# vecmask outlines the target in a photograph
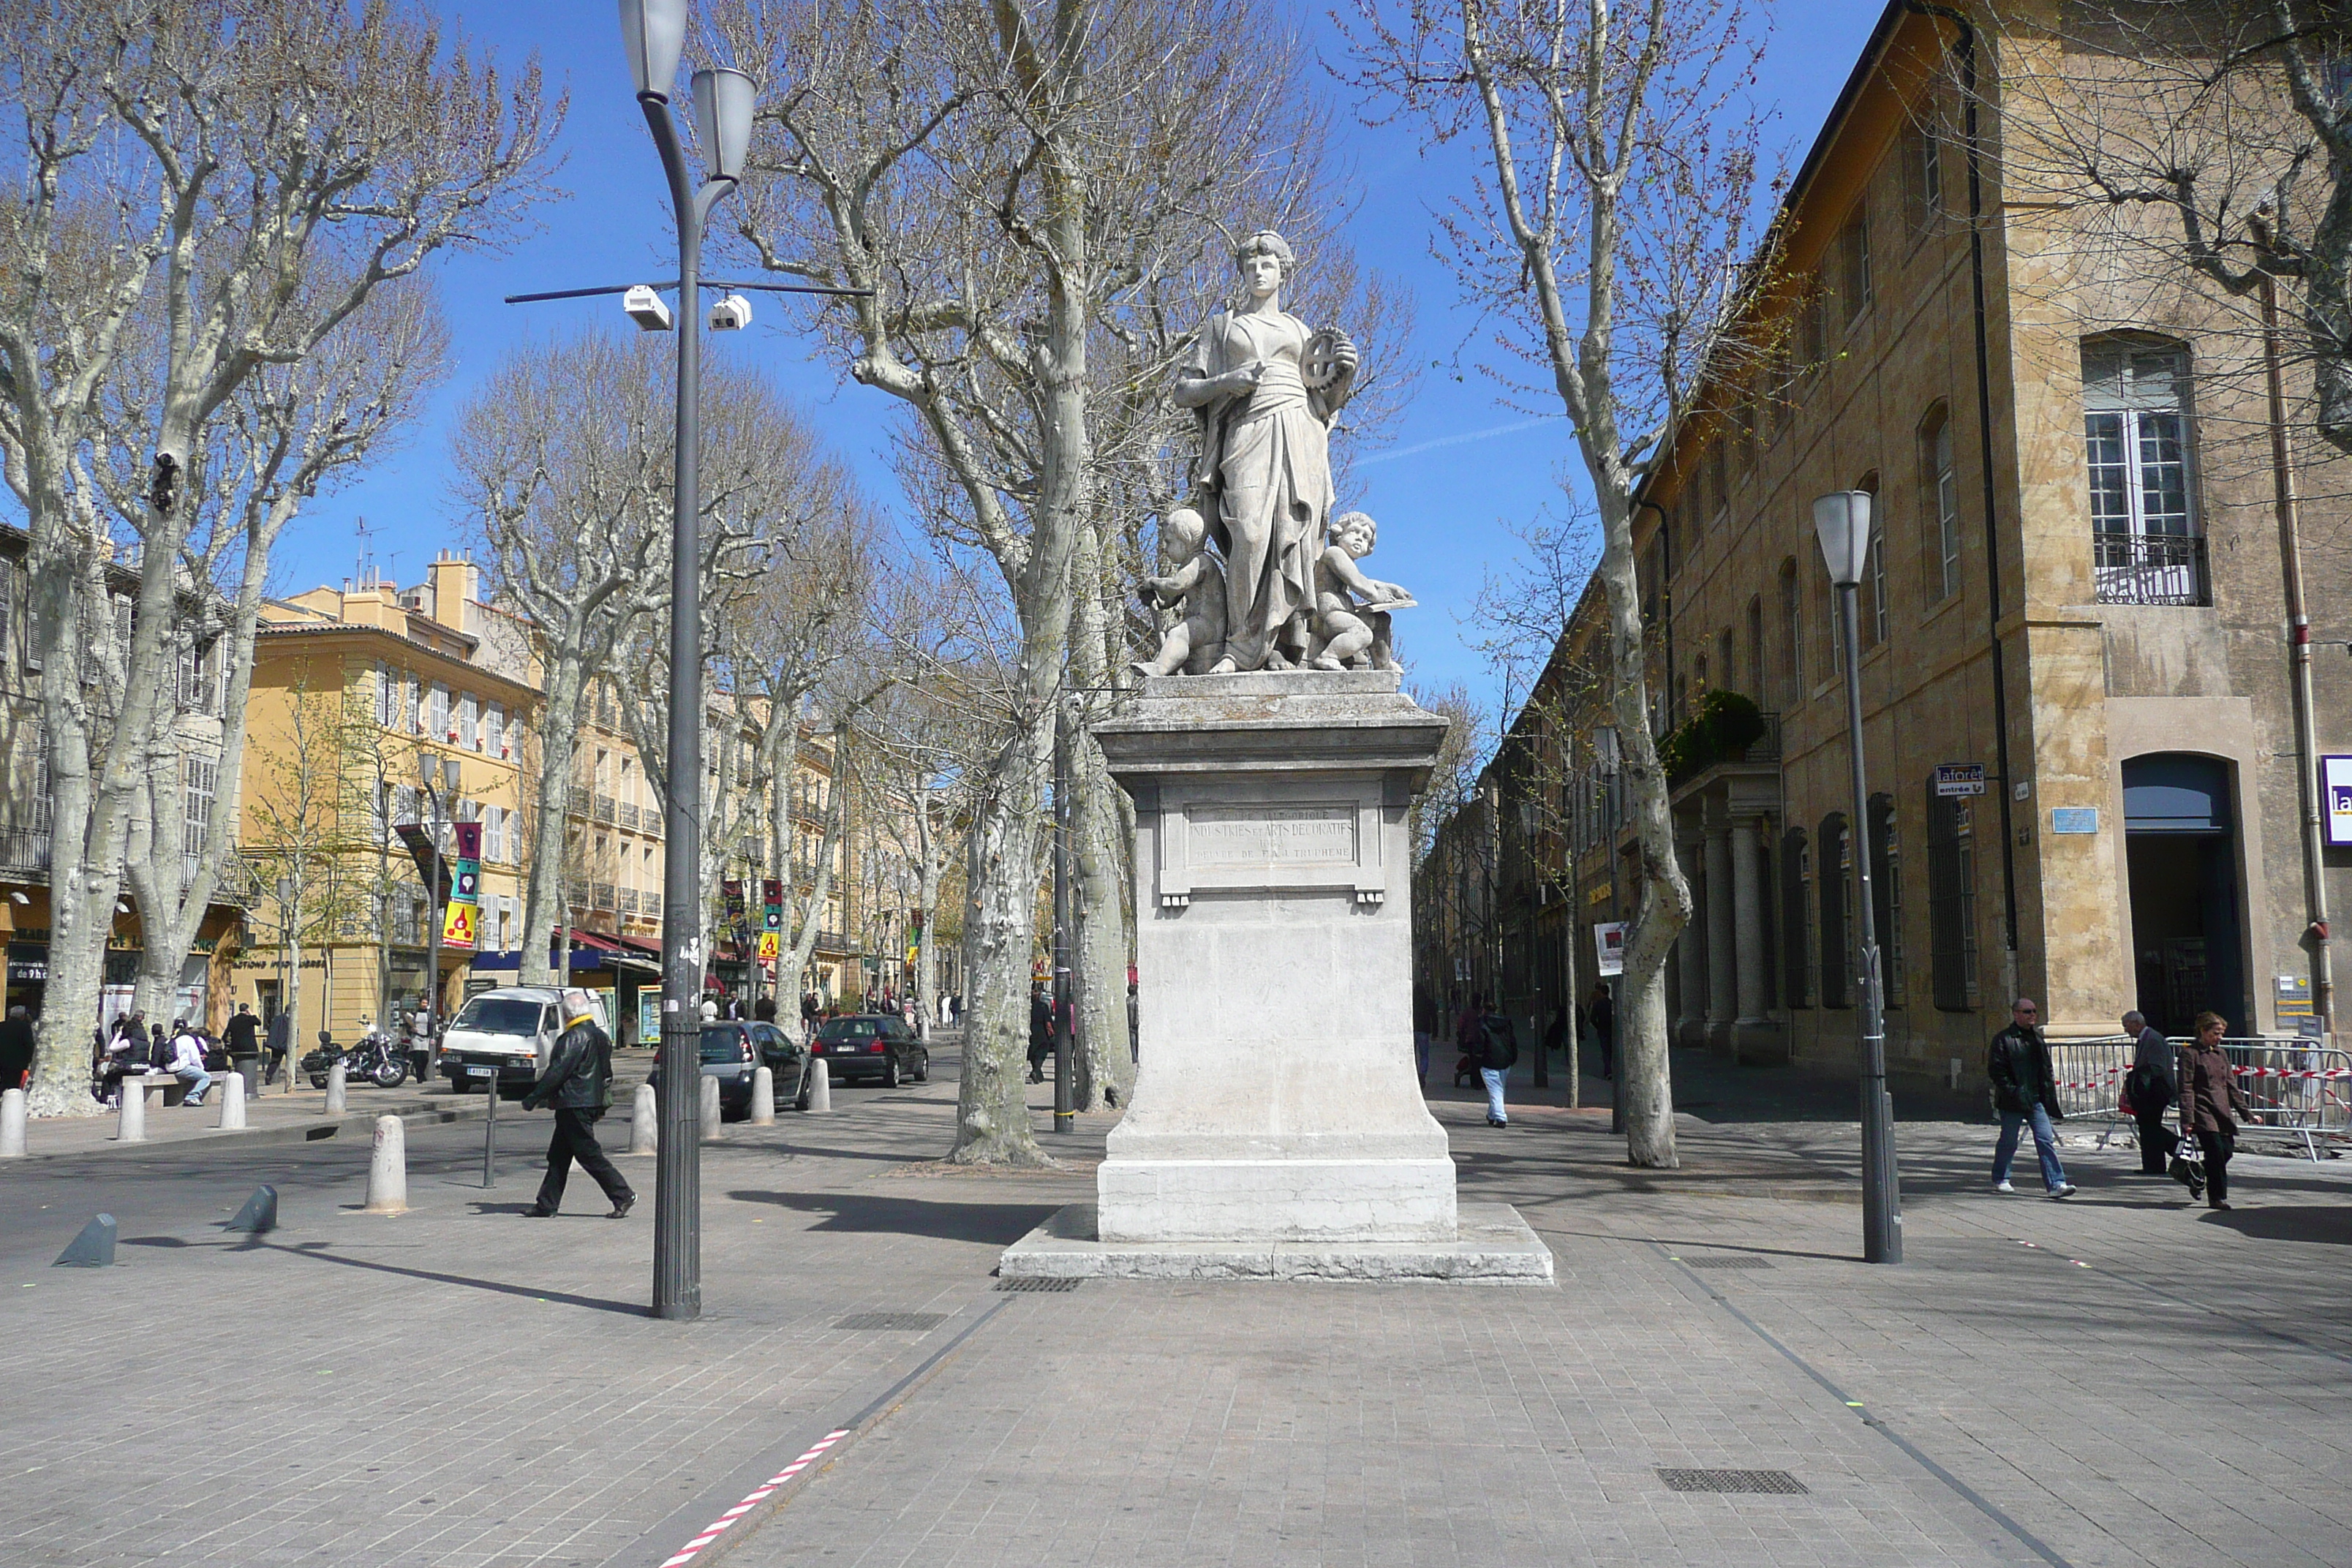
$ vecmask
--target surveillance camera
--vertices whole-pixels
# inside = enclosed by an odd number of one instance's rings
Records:
[[[709,316],[709,326],[713,331],[743,329],[751,323],[752,312],[750,301],[743,295],[731,293],[712,304]]]
[[[623,297],[625,312],[643,330],[652,331],[669,331],[673,323],[669,308],[652,286],[632,286]]]

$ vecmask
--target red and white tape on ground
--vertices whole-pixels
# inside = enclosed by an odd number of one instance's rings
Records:
[[[661,1568],[682,1568],[740,1519],[793,1479],[824,1453],[849,1435],[849,1428],[831,1432],[731,1508],[661,1564]]]

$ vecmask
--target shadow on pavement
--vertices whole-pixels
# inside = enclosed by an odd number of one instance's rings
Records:
[[[291,1247],[262,1243],[266,1249],[287,1256],[332,1263],[356,1268],[459,1286],[536,1300],[562,1303],[635,1317],[648,1316],[646,1309],[639,1305],[559,1291],[404,1267],[335,1255],[324,1250],[331,1243],[309,1241]]]
[[[821,1231],[909,1235],[1009,1247],[1050,1216],[1060,1205],[1053,1204],[950,1203],[904,1197],[832,1194],[800,1194],[738,1190],[727,1194],[735,1201],[767,1204],[827,1217],[810,1228]]]
[[[2352,1207],[2265,1207],[2241,1208],[2226,1213],[2208,1212],[2200,1223],[2232,1229],[2252,1239],[2352,1246]],[[2238,1173],[2231,1172],[2233,1184]]]

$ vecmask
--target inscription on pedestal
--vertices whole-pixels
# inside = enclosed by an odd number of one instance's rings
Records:
[[[1357,809],[1353,804],[1338,804],[1252,808],[1195,808],[1189,816],[1189,858],[1194,866],[1303,865],[1352,866],[1357,860]]]

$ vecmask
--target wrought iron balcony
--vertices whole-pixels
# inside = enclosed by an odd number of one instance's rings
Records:
[[[2099,531],[2094,532],[2095,595],[2099,603],[2148,605],[2203,605],[2211,604],[2206,541],[2202,535],[2155,534]]]
[[[25,875],[47,872],[51,861],[51,832],[46,827],[0,826],[0,874]]]

